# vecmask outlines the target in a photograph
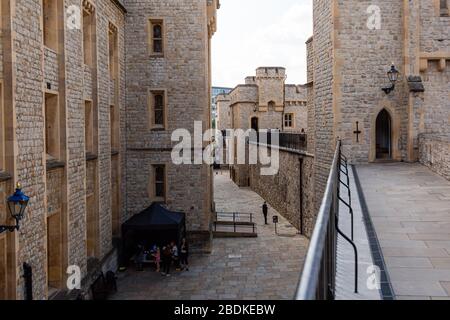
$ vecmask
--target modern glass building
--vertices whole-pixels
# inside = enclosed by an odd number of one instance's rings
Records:
[[[212,125],[214,129],[215,127],[217,116],[217,110],[216,99],[217,95],[222,94],[226,94],[230,93],[233,89],[234,88],[220,87],[212,87],[212,106],[211,110],[212,114],[211,118],[212,120]]]

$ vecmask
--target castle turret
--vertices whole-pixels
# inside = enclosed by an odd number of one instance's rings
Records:
[[[266,111],[270,109],[268,108],[273,108],[277,111],[282,111],[284,106],[284,88],[286,77],[286,69],[282,67],[261,67],[256,70],[256,83],[259,88],[259,103],[260,111]]]

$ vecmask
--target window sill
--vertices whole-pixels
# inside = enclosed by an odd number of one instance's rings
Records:
[[[166,199],[164,198],[154,197],[152,202],[154,203],[161,204],[166,204]]]
[[[164,56],[164,53],[151,53],[149,56],[152,58],[164,58],[165,54]]]
[[[46,162],[46,166],[47,170],[51,170],[59,168],[63,168],[65,167],[65,163],[57,160],[55,159],[48,159]]]
[[[154,127],[150,128],[150,131],[153,132],[161,132],[166,131],[166,128],[162,127]]]
[[[58,53],[57,49],[54,49],[48,46],[44,45],[44,48],[47,50],[52,52],[53,53],[57,55]]]
[[[8,180],[12,179],[12,176],[8,173],[4,171],[0,171],[0,182],[8,181]]]
[[[86,161],[91,161],[99,159],[97,158],[99,157],[95,154],[88,152],[86,154]]]

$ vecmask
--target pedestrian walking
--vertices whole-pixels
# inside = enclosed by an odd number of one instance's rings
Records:
[[[264,202],[263,206],[262,207],[262,211],[264,216],[265,224],[266,225],[268,225],[267,216],[268,218],[268,209],[267,202]]]

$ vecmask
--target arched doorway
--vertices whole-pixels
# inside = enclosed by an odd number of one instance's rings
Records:
[[[392,159],[392,120],[390,115],[384,108],[378,115],[376,122],[376,159]]]
[[[257,133],[259,130],[259,122],[258,117],[252,117],[251,120],[251,129],[255,130]]]

